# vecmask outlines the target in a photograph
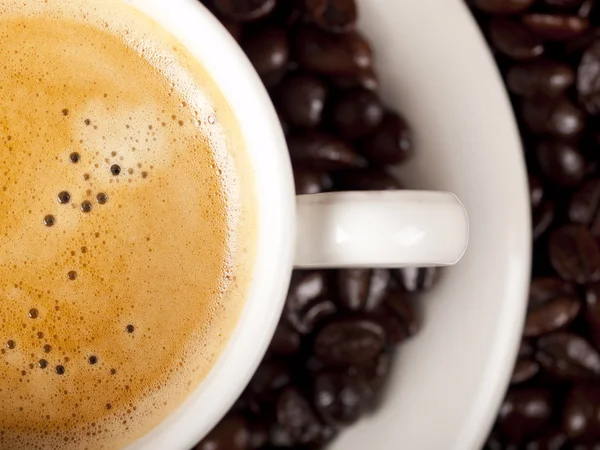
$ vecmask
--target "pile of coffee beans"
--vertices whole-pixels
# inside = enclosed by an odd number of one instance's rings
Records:
[[[529,174],[530,196],[533,224],[533,248],[534,254],[528,310],[521,347],[508,392],[500,409],[496,424],[486,444],[486,449],[579,450],[600,448],[600,245],[600,51],[600,2],[593,0],[468,0],[473,12],[487,38],[504,78],[519,123]]]
[[[394,349],[419,330],[419,319],[413,303],[419,293],[432,287],[438,277],[435,269],[296,271],[293,276],[283,315],[267,354],[245,392],[222,422],[197,446],[196,450],[322,449],[343,429],[377,407],[379,394],[388,374]],[[358,11],[355,0],[202,0],[221,20],[243,48],[265,84],[277,109],[285,133],[294,170],[297,194],[310,194],[330,191],[400,189],[402,184],[385,168],[409,160],[413,150],[411,132],[403,117],[385,106],[378,95],[378,82],[372,66],[373,54],[369,43],[356,28]]]

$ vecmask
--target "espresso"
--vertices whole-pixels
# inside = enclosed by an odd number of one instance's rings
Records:
[[[176,408],[207,374],[233,330],[244,302],[252,272],[256,224],[252,177],[238,125],[217,87],[182,45],[144,15],[116,0],[53,0],[39,1],[3,0],[0,6],[0,350],[0,449],[90,449],[119,448],[147,432]]]

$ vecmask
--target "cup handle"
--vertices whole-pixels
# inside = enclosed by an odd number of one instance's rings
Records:
[[[340,192],[297,196],[297,227],[295,268],[323,268],[437,266],[452,265],[459,261],[467,247],[469,231],[467,213],[455,194],[443,192],[415,191],[404,190],[400,191],[361,192]]]

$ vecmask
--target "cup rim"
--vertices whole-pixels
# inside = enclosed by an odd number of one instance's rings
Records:
[[[199,442],[220,420],[238,398],[256,370],[266,351],[280,318],[291,276],[296,227],[295,192],[291,164],[280,122],[265,87],[247,57],[232,36],[211,12],[197,0],[121,0],[149,17],[174,36],[202,65],[224,96],[238,121],[254,175],[255,197],[257,201],[258,232],[257,249],[251,285],[244,306],[234,330],[209,373],[178,407],[157,425],[127,447],[131,450],[189,449]]]

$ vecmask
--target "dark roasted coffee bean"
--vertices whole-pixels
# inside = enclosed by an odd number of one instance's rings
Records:
[[[540,368],[538,362],[532,358],[519,358],[516,362],[513,371],[510,382],[514,385],[518,384],[523,383],[530,380],[538,374]]]
[[[248,57],[264,83],[268,86],[272,86],[280,81],[285,73],[290,54],[290,49],[288,39],[285,30],[277,28],[264,28],[249,37],[243,41],[242,46]]]
[[[524,99],[522,104],[521,115],[522,121],[533,134],[540,135],[550,135],[554,137],[570,139],[576,137],[581,134],[585,124],[585,115],[581,109],[565,98],[553,99],[545,98],[539,99]]]
[[[332,320],[316,335],[314,343],[314,351],[318,358],[327,364],[332,366],[359,365],[367,362],[377,356],[383,349],[386,339],[385,331],[381,325],[370,319],[358,317],[350,317],[346,318],[339,318]]]
[[[412,134],[405,120],[399,115],[392,113],[387,113],[380,125],[375,129],[373,133],[366,137],[363,141],[361,148],[363,152],[372,163],[379,165],[392,165],[404,162],[412,156],[413,150],[413,141]]]
[[[283,363],[277,360],[267,360],[262,362],[253,377],[247,389],[261,400],[271,402],[275,400],[278,392],[289,384],[291,380],[291,369]]]
[[[344,33],[353,30],[357,20],[358,12],[355,0],[306,0],[307,8],[312,19],[316,24],[325,30],[336,33]]]
[[[525,11],[536,1],[534,0],[471,0],[470,2],[477,8],[483,11],[494,14],[513,14]]]
[[[269,440],[269,435],[268,430],[265,424],[258,422],[254,421],[249,423],[249,427],[248,450],[258,450],[264,448],[268,444]]]
[[[556,377],[564,379],[582,379],[596,377],[600,375],[600,354],[583,338],[571,333],[563,332],[556,332],[541,337],[537,342],[536,358],[541,365],[547,372]]]
[[[387,352],[383,352],[374,359],[363,365],[360,369],[370,388],[371,395],[376,394],[384,384],[387,379],[391,369],[391,355]]]
[[[584,318],[589,330],[591,338],[595,344],[596,348],[600,348],[600,281],[586,286],[585,297],[585,309]]]
[[[552,232],[549,241],[549,250],[550,262],[560,277],[567,281],[583,284],[589,283],[600,279],[600,250],[594,237],[586,227],[579,225],[566,225]]]
[[[439,278],[439,269],[434,267],[417,268],[411,267],[406,267],[408,268],[395,269],[394,273],[402,288],[404,290],[408,292],[420,292],[427,291],[432,288]]]
[[[581,224],[589,227],[591,231],[595,236],[600,237],[600,179],[597,178],[589,181],[578,190],[572,197],[569,205],[568,214],[570,220],[574,223]]]
[[[557,97],[564,93],[567,89],[573,85],[575,78],[574,70],[567,64],[549,60],[539,60],[530,62],[518,63],[510,67],[506,74],[506,84],[511,93],[525,97]]]
[[[410,298],[406,293],[396,290],[388,292],[384,299],[384,303],[386,307],[386,314],[389,317],[394,317],[403,327],[407,336],[411,336],[417,333],[420,327],[416,312],[411,302]]]
[[[507,438],[510,443],[517,444],[523,443],[526,439],[534,436],[542,430],[551,417],[552,409],[552,401],[550,392],[542,389],[535,389],[513,388],[508,393],[501,406],[498,418],[498,425],[503,435]]]
[[[363,137],[368,134],[373,132],[382,122],[384,115],[384,109],[377,95],[372,91],[360,88],[356,88],[345,92],[337,99],[333,106],[332,113],[332,122],[339,132],[345,137],[349,139],[355,139]]]
[[[571,285],[554,278],[538,278],[533,281],[531,286],[529,300],[529,306],[524,328],[523,336],[528,337],[536,337],[541,335],[564,327],[571,323],[579,313],[581,306],[579,299]]]
[[[530,310],[527,315],[523,335],[527,337],[535,337],[564,327],[572,322],[578,314],[581,308],[580,303],[577,298],[564,296],[566,297],[558,297],[544,305]]]
[[[600,113],[600,41],[596,40],[584,52],[577,70],[577,90],[579,95],[579,99],[581,103],[590,114],[596,114]]]
[[[562,413],[562,423],[563,429],[570,439],[581,442],[598,442],[600,439],[600,388],[595,384],[583,384],[579,385],[575,385],[567,395]]]
[[[360,169],[356,170],[346,170],[337,172],[332,175],[335,189],[347,191],[350,190],[363,190],[367,191],[372,190],[394,190],[401,189],[402,186],[397,179],[387,172],[383,170],[373,169]]]
[[[356,88],[361,88],[373,91],[379,90],[379,82],[377,76],[372,68],[367,68],[357,72],[356,74],[344,76],[334,76],[331,80],[335,86],[336,86],[340,89],[344,90]]]
[[[290,126],[294,127],[307,128],[313,128],[317,126],[321,123],[328,91],[326,84],[319,78],[311,75],[303,74],[295,74],[285,79],[278,89],[277,104],[278,110]]]
[[[346,270],[339,270],[337,274],[337,284],[339,295],[339,300],[342,306],[351,311],[373,311],[379,308],[386,294],[390,280],[390,274],[389,270],[383,269],[348,269]]]
[[[250,21],[259,19],[266,16],[271,12],[272,12],[277,2],[276,0],[213,0],[214,6],[219,13],[229,19],[237,21]]]
[[[541,4],[548,7],[559,10],[572,10],[577,8],[582,5],[583,0],[541,0]]]
[[[303,334],[307,334],[313,331],[314,327],[321,321],[336,312],[336,304],[327,297],[328,289],[328,282],[327,273],[323,271],[307,271],[305,272],[296,272],[292,280],[284,310],[284,315],[288,322],[294,329]]]
[[[226,416],[195,448],[195,450],[244,450],[248,449],[249,437],[249,430],[245,419],[239,414],[232,413]]]
[[[314,378],[313,395],[313,402],[317,411],[326,422],[335,426],[351,424],[359,418],[366,408],[371,392],[369,385],[360,372],[353,370],[330,370],[319,374]]]
[[[322,425],[316,416],[309,403],[306,399],[296,388],[288,387],[279,396],[276,405],[276,416],[278,425],[282,428],[291,439],[293,444],[308,444],[319,440],[322,432]]]
[[[529,308],[535,308],[543,305],[558,297],[565,296],[577,296],[574,285],[559,278],[555,277],[537,277],[532,280],[530,287],[528,303]]]
[[[303,27],[297,34],[295,43],[296,57],[301,66],[311,71],[328,75],[339,76],[351,76],[371,67],[372,63],[372,51],[366,40],[357,31],[341,35],[331,34],[314,27]]]
[[[515,21],[500,19],[494,19],[489,24],[489,37],[494,48],[505,55],[515,60],[529,60],[541,56],[545,51],[543,40],[525,25],[519,22]]]
[[[523,21],[534,33],[547,40],[562,41],[575,38],[579,36],[589,28],[589,22],[587,19],[574,15],[548,14],[537,13],[533,14],[528,14],[523,17]]]
[[[525,445],[524,450],[564,450],[565,446],[568,442],[568,436],[559,428],[557,427],[543,432],[538,436],[530,441]]]
[[[281,321],[278,326],[275,332],[268,351],[272,354],[279,355],[293,355],[299,351],[301,344],[301,335],[284,321]]]
[[[528,179],[529,183],[530,197],[530,204],[533,210],[534,210],[540,206],[544,197],[544,188],[542,183],[538,177],[531,175],[529,175]]]
[[[293,162],[296,166],[318,170],[334,170],[365,167],[367,164],[366,160],[349,146],[346,142],[332,135],[319,132],[312,132],[291,136],[288,140],[288,148]]]
[[[556,206],[553,201],[544,201],[541,205],[532,212],[532,236],[534,240],[538,239],[542,235],[548,230],[550,226],[553,222],[555,215]]]
[[[294,169],[295,190],[297,195],[315,194],[327,191],[332,188],[333,182],[328,174],[324,172],[304,169]]]

